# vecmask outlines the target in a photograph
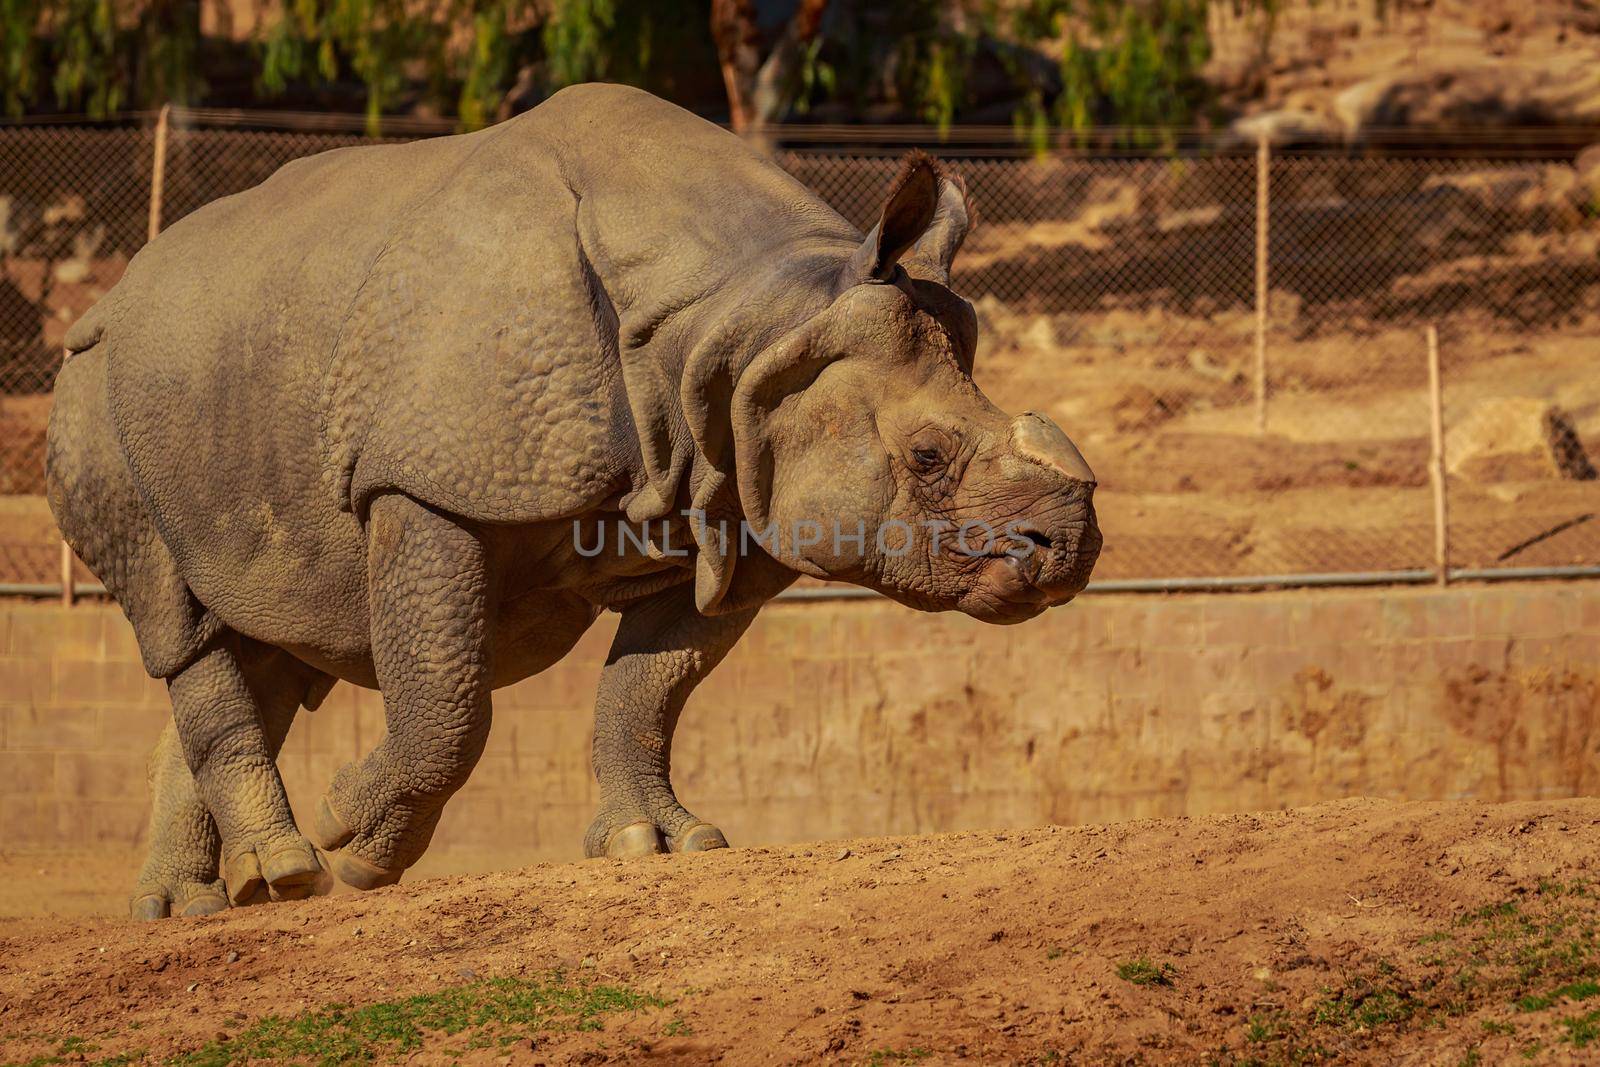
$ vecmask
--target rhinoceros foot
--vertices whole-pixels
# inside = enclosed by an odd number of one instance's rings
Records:
[[[585,851],[590,858],[601,857],[627,859],[669,852],[696,852],[729,847],[726,838],[716,826],[691,817],[670,820],[667,825],[678,828],[675,834],[669,833],[654,819],[637,819],[612,829],[617,823],[615,815],[603,809],[594,821],[586,838]],[[685,817],[689,814],[678,809]]]
[[[385,866],[358,855],[351,846],[357,835],[350,823],[335,810],[328,797],[324,796],[319,802],[312,825],[312,837],[324,851],[323,855],[331,872],[339,881],[356,889],[369,890],[397,883],[403,874],[404,866]]]
[[[184,759],[174,727],[169,723],[158,743],[149,767],[153,799],[149,835],[149,850],[130,903],[130,913],[135,920],[151,920],[175,916],[209,915],[229,906],[218,871],[219,839],[213,820],[197,796],[194,783]]]
[[[229,899],[236,905],[246,905],[269,900],[299,900],[315,895],[320,883],[325,882],[324,871],[315,851],[304,839],[295,834],[295,839],[247,848],[231,857],[223,871]]]
[[[142,886],[130,903],[130,914],[135,920],[146,921],[165,918],[174,915],[190,917],[211,914],[226,909],[228,903],[220,887],[213,884],[187,882],[169,886]]]

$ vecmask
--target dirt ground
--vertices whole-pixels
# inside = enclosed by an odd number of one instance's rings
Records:
[[[13,919],[0,934],[0,1061],[27,1063],[406,1060],[425,1063],[790,1062],[1407,1063],[1593,1062],[1600,1053],[1600,800],[1425,804],[1357,800],[1280,813],[747,849],[644,861],[543,865],[516,872],[420,881],[390,889],[142,926],[109,919]]]

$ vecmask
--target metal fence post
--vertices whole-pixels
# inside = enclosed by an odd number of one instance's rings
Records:
[[[1429,324],[1426,331],[1428,361],[1431,426],[1431,446],[1430,479],[1432,483],[1434,508],[1436,581],[1440,585],[1447,585],[1449,581],[1448,503],[1447,498],[1443,428],[1442,391],[1437,326]]]
[[[1256,243],[1255,256],[1256,314],[1255,337],[1255,396],[1257,433],[1265,433],[1267,423],[1266,400],[1266,344],[1268,292],[1270,149],[1268,138],[1264,136],[1258,141],[1256,187]]]
[[[166,104],[160,109],[156,125],[153,157],[147,240],[154,240],[161,228],[163,194],[170,111],[172,105]]]
[[[63,540],[60,545],[60,555],[61,599],[64,606],[71,607],[75,600],[74,565],[74,555],[70,546]]]

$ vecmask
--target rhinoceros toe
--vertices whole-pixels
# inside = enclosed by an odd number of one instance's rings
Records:
[[[219,884],[179,882],[172,885],[141,886],[130,901],[130,916],[137,921],[150,921],[175,916],[191,917],[212,914],[228,908],[228,901]]]
[[[696,852],[729,847],[727,840],[720,830],[712,824],[701,822],[687,828],[670,841],[673,852]]]
[[[666,852],[661,835],[654,823],[649,821],[638,821],[622,827],[611,834],[605,845],[604,854],[610,858],[625,859]]]

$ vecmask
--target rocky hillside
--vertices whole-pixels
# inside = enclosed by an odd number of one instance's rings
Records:
[[[1532,126],[1585,126],[1600,132],[1600,5],[1581,0],[1291,0],[1271,22],[1262,14],[1235,15],[1231,4],[1214,4],[1211,21],[1215,55],[1207,72],[1228,108],[1257,119],[1240,130],[1250,134],[1266,125],[1281,142],[1403,140],[1402,131],[1503,133]]]

